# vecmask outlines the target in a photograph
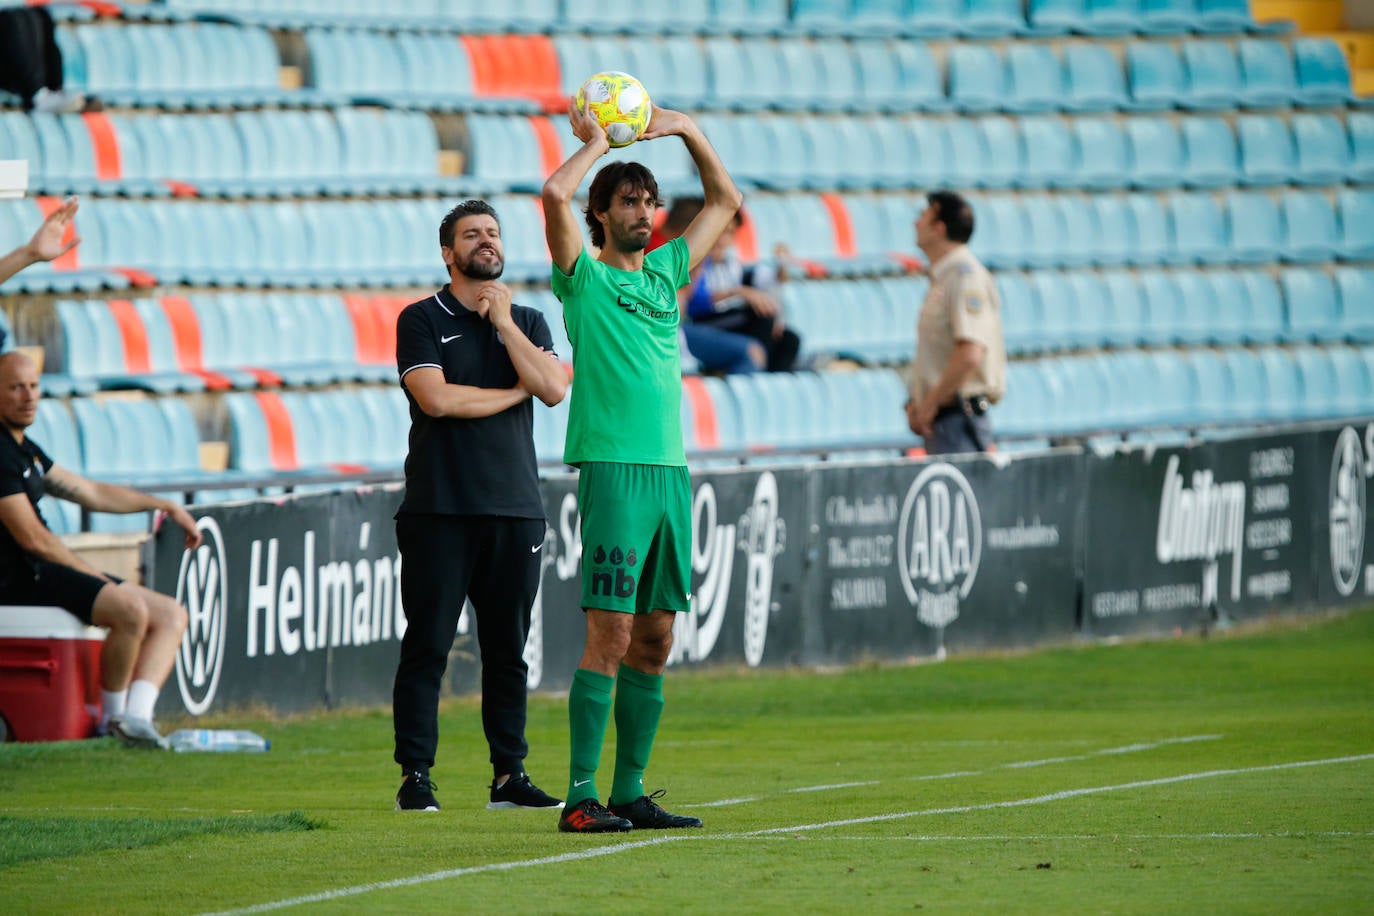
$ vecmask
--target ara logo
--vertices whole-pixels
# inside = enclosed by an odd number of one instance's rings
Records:
[[[981,557],[982,529],[978,503],[968,481],[953,464],[938,463],[929,465],[918,474],[906,494],[899,517],[898,554],[901,584],[921,623],[934,628],[945,627],[959,616],[961,599],[967,597],[976,578]]]
[[[1338,592],[1343,596],[1351,596],[1358,585],[1365,535],[1366,503],[1366,460],[1358,432],[1353,427],[1345,427],[1338,437],[1332,460],[1329,494],[1329,530],[1332,575]]]
[[[213,703],[222,671],[227,633],[228,582],[222,535],[215,519],[206,517],[197,520],[197,527],[203,534],[203,542],[197,550],[183,552],[176,588],[176,601],[188,609],[189,621],[175,659],[177,682],[185,708],[193,715],[203,714]]]
[[[629,598],[635,594],[636,586],[636,578],[627,572],[627,566],[632,567],[638,562],[633,547],[626,553],[614,544],[608,553],[604,545],[597,545],[592,555],[592,595],[596,595]]]

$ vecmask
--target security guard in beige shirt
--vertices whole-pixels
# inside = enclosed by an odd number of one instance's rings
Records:
[[[918,318],[916,350],[906,411],[910,430],[924,438],[928,455],[987,451],[993,442],[987,410],[1001,398],[1005,390],[1006,360],[998,294],[991,275],[966,247],[974,228],[973,210],[966,200],[954,192],[933,192],[916,223],[917,243],[929,263],[930,285]]]

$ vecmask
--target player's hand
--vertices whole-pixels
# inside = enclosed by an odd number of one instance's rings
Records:
[[[574,97],[569,103],[569,122],[575,137],[584,144],[590,143],[598,138],[605,141],[609,150],[609,140],[604,129],[593,114],[586,110],[579,108]]]
[[[686,115],[680,112],[655,105],[650,121],[639,140],[649,140],[664,136],[683,134],[694,126],[694,122]]]
[[[189,550],[197,549],[203,543],[203,534],[198,528],[195,520],[184,507],[174,503],[169,503],[164,511],[185,533],[185,548]]]
[[[74,248],[81,241],[79,237],[74,236],[69,242],[63,243],[63,238],[77,211],[79,204],[76,197],[71,197],[49,215],[40,226],[27,245],[28,252],[34,261],[52,261]]]
[[[477,311],[480,316],[484,317],[500,330],[511,325],[512,292],[507,285],[498,281],[488,281],[480,287],[477,294]]]

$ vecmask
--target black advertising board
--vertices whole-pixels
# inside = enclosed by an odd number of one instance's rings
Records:
[[[1090,457],[1083,562],[1084,628],[1094,635],[1158,632],[1314,604],[1316,596],[1313,578],[1313,483],[1318,476],[1318,437],[1311,433],[1288,433],[1171,447],[1137,447]]]
[[[1369,604],[1374,596],[1374,528],[1368,522],[1367,510],[1370,503],[1371,479],[1374,475],[1374,423],[1360,423],[1322,431],[1316,437],[1316,466],[1313,476],[1313,563],[1318,603],[1323,607],[1351,603]]]
[[[819,641],[830,661],[847,661],[866,656],[895,657],[938,655],[946,648],[1025,645],[1069,637],[1074,631],[1076,596],[1075,543],[1083,458],[1077,452],[1060,452],[1015,460],[983,458],[876,465],[839,465],[820,469],[814,579],[821,606],[818,621],[825,635]]]

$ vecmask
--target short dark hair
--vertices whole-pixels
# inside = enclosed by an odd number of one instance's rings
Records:
[[[651,171],[641,163],[630,161],[615,161],[604,166],[593,179],[588,192],[588,204],[584,211],[585,219],[590,231],[591,242],[597,249],[605,246],[605,230],[594,213],[608,211],[613,197],[622,184],[629,182],[635,190],[645,191],[660,205],[658,185]]]
[[[441,222],[439,229],[439,240],[442,247],[452,248],[454,239],[456,223],[464,217],[478,215],[488,215],[497,221],[499,229],[500,221],[494,208],[484,200],[470,199],[461,202],[452,208],[445,216]]]
[[[950,191],[936,191],[928,195],[928,203],[936,208],[936,220],[944,224],[946,228],[947,237],[950,241],[963,244],[970,240],[975,226],[973,210],[967,200],[957,193]]]

